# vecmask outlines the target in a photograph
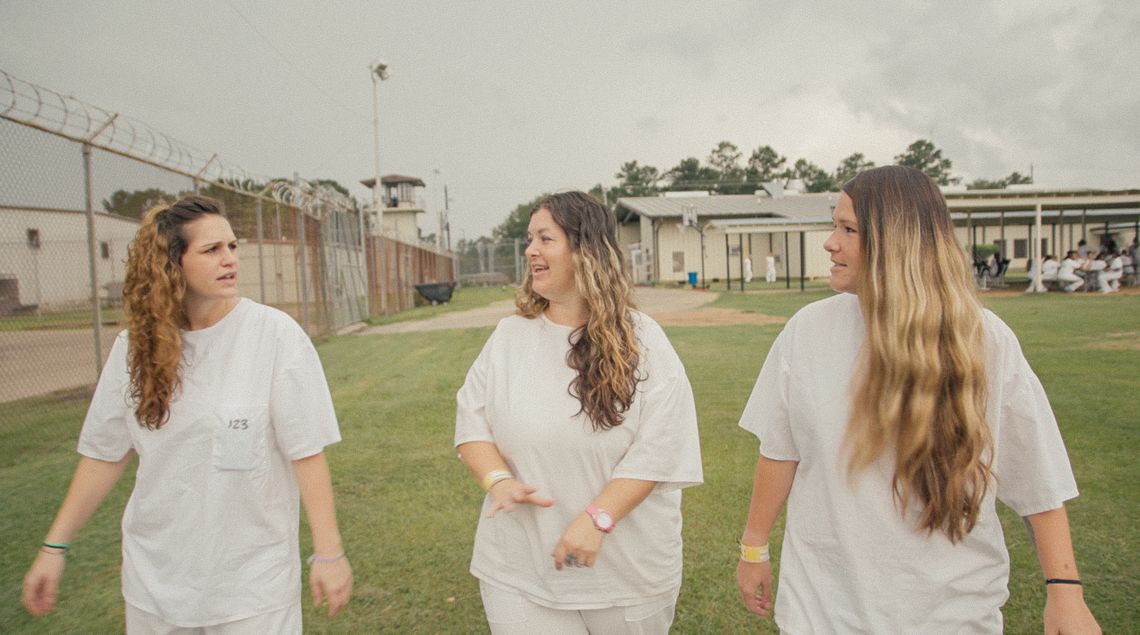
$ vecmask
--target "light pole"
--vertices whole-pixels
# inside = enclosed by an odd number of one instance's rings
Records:
[[[383,206],[381,199],[380,143],[379,116],[379,86],[380,82],[389,78],[389,67],[387,63],[377,60],[370,65],[370,73],[373,85],[374,117],[374,165],[375,177],[372,194],[373,208],[376,215],[376,221],[380,236],[379,245],[379,263],[381,314],[387,315],[387,294],[388,282],[386,274],[386,255],[383,219]]]

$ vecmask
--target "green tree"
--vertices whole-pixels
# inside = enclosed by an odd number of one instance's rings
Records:
[[[635,160],[624,163],[614,175],[619,181],[617,188],[618,196],[651,196],[659,191],[658,185],[663,176],[655,166],[641,165]],[[598,197],[604,202],[606,197]]]
[[[1002,179],[993,180],[982,178],[976,179],[967,185],[967,189],[973,190],[978,189],[1005,189],[1008,185],[1027,184],[1032,184],[1033,180],[1031,176],[1023,175],[1015,171],[1008,176]]]
[[[145,212],[158,203],[163,201],[170,203],[175,200],[175,196],[157,188],[148,188],[150,189],[132,191],[118,190],[112,193],[109,198],[102,200],[102,206],[106,212],[135,219],[141,219]]]
[[[712,168],[702,165],[697,157],[690,157],[684,159],[676,166],[666,172],[665,177],[670,181],[668,190],[704,190],[715,184],[719,176],[719,172]]]
[[[1034,179],[1029,175],[1023,175],[1016,171],[1013,171],[1005,180],[1007,185],[1032,184]]]
[[[1006,183],[1004,179],[992,180],[984,178],[978,178],[966,185],[968,190],[982,190],[1003,189],[1006,187]]]
[[[875,163],[866,159],[862,153],[856,152],[843,159],[836,168],[835,177],[836,184],[840,186],[856,176],[859,173],[867,169],[875,167]]]
[[[531,210],[540,202],[550,194],[545,192],[526,203],[520,204],[512,211],[508,215],[506,219],[492,230],[492,236],[498,241],[512,240],[516,238],[525,238],[530,219]]]
[[[930,140],[920,139],[912,143],[903,154],[898,155],[894,158],[897,164],[915,168],[925,173],[940,185],[950,185],[959,183],[962,178],[951,175],[952,161],[948,158],[944,158],[941,151]]]
[[[787,161],[786,157],[781,156],[769,145],[764,145],[752,151],[747,164],[749,180],[753,180],[757,182],[767,182],[784,178],[786,174],[783,168]]]
[[[836,189],[836,185],[835,180],[831,174],[817,165],[801,158],[796,161],[793,167],[790,171],[790,177],[803,180],[807,192],[824,192]]]

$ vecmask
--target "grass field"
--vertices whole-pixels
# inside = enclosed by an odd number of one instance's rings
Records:
[[[457,460],[451,445],[455,391],[491,329],[431,333],[331,338],[319,345],[336,402],[345,442],[329,449],[343,534],[355,569],[356,589],[351,605],[332,622],[306,605],[306,633],[486,633],[477,585],[466,571],[482,493]],[[986,303],[1012,326],[1051,397],[1083,494],[1070,505],[1077,554],[1090,605],[1107,633],[1140,633],[1138,557],[1140,538],[1140,420],[1136,401],[1140,355],[1140,296],[1049,295],[1028,297],[986,297]],[[734,586],[735,540],[743,525],[756,449],[754,438],[735,424],[778,325],[667,328],[690,374],[699,410],[706,483],[685,492],[685,579],[674,629],[676,633],[775,632],[773,626],[741,609]],[[32,620],[18,604],[20,581],[64,492],[75,461],[73,450],[86,399],[82,393],[62,402],[24,400],[20,406],[36,411],[35,425],[0,432],[0,507],[1,590],[0,633],[122,633],[122,604],[118,581],[118,520],[131,484],[125,478],[74,543],[61,594],[61,609],[47,618]],[[1045,588],[1019,518],[1002,510],[1012,557],[1011,598],[1005,610],[1008,633],[1039,633]],[[805,303],[827,294],[772,292],[722,294],[715,306],[789,316]]]

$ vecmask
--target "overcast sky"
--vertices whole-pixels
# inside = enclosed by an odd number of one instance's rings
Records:
[[[1025,0],[993,2],[501,2],[497,1],[335,2],[204,0],[193,2],[0,0],[0,68],[21,79],[127,115],[255,174],[337,179],[364,201],[370,193],[357,182],[374,174],[370,61],[380,57],[391,65],[391,78],[381,85],[381,172],[419,176],[428,183],[420,226],[433,233],[445,183],[450,191],[454,239],[486,234],[516,206],[542,192],[614,184],[617,167],[631,159],[666,170],[690,155],[705,159],[719,140],[731,140],[745,153],[768,143],[790,161],[803,157],[829,170],[854,151],[886,164],[917,138],[931,138],[966,180],[1033,170],[1039,185],[1140,188],[1140,3],[1117,0]]]

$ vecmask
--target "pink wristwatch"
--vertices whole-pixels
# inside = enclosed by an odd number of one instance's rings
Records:
[[[584,511],[592,518],[595,527],[600,531],[607,533],[613,532],[616,522],[611,513],[603,509],[598,508],[595,504],[590,503]]]

